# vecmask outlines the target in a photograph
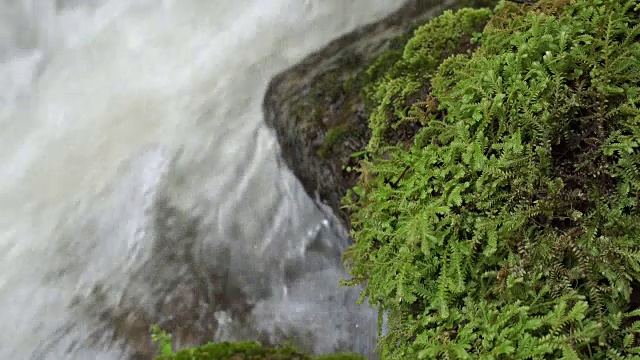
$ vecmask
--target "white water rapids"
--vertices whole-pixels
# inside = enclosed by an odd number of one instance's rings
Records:
[[[339,277],[345,275],[338,258],[346,243],[326,226],[325,216],[304,193],[299,183],[280,163],[276,137],[262,124],[261,103],[269,79],[337,36],[385,15],[402,5],[400,0],[0,0],[0,359],[130,359],[136,352],[141,359],[149,354],[139,338],[154,322],[177,329],[177,346],[208,340],[258,338],[275,341],[294,335],[318,353],[342,349],[369,353],[375,340],[376,311],[355,304],[358,290],[338,287]]]

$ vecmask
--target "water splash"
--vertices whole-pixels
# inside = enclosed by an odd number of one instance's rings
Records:
[[[352,305],[356,292],[335,287],[341,271],[338,257],[346,244],[326,223],[326,215],[304,193],[295,178],[280,164],[274,135],[262,125],[261,100],[270,78],[336,36],[397,9],[403,1],[283,0],[265,1],[145,0],[57,1],[47,0],[0,0],[0,277],[0,359],[105,359],[148,358],[151,350],[146,335],[150,323],[160,323],[177,334],[179,346],[216,339],[260,338],[275,341],[295,334],[311,351],[322,352],[343,348],[369,352],[374,335],[375,313]]]

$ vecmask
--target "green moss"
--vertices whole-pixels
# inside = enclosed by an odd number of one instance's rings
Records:
[[[234,343],[224,342],[222,343],[210,343],[200,347],[184,349],[172,354],[158,356],[154,360],[222,360],[226,359],[241,360],[261,360],[265,359],[274,360],[306,360],[312,358],[308,356],[297,352],[291,347],[275,348],[263,348],[259,343],[253,342],[246,342]]]
[[[344,354],[331,354],[319,356],[314,359],[316,360],[365,360],[365,357],[357,354],[342,353]]]
[[[637,359],[640,351],[640,312],[638,299],[640,272],[640,9],[639,0],[541,0],[537,5],[520,5],[505,1],[498,5],[489,21],[489,10],[466,10],[446,14],[421,28],[406,46],[402,59],[387,73],[371,95],[378,106],[370,121],[374,133],[368,147],[380,154],[362,164],[361,194],[351,216],[355,243],[344,256],[353,278],[347,284],[365,285],[362,295],[388,313],[388,335],[381,339],[380,349],[385,359],[588,359]],[[395,145],[388,132],[404,121],[420,124],[408,147]],[[471,53],[451,50],[479,24],[486,24],[478,37],[481,46]],[[425,88],[433,106],[428,106],[413,95]]]
[[[184,349],[172,354],[162,355],[155,358],[155,360],[257,360],[358,360],[364,360],[363,356],[356,354],[332,354],[313,357],[297,352],[293,347],[265,348],[255,342],[244,342],[236,343],[224,342],[222,343],[210,343],[200,347]]]
[[[469,41],[474,32],[480,31],[491,15],[491,11],[487,9],[463,9],[456,12],[448,11],[419,28],[414,32],[414,36],[407,42],[401,55],[392,52],[381,58],[367,71],[372,78],[382,78],[366,89],[370,102],[376,104],[370,119],[370,126],[373,132],[368,147],[369,151],[377,151],[389,138],[388,132],[395,129],[403,123],[415,121],[411,115],[407,114],[407,104],[406,100],[416,95],[426,95],[428,81],[435,72],[439,64],[450,55],[459,52],[465,52],[471,48]],[[389,63],[397,59],[383,78],[379,73],[390,67]]]
[[[326,158],[329,153],[336,143],[337,143],[348,133],[350,128],[349,124],[342,124],[335,127],[329,129],[325,135],[325,140],[322,146],[318,150],[318,156],[322,158]]]

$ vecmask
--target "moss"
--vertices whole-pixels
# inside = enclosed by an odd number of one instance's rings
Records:
[[[335,127],[329,129],[325,135],[325,140],[322,146],[318,150],[318,156],[321,158],[326,158],[331,150],[334,146],[339,141],[347,134],[350,129],[349,123],[345,124],[341,124]]]
[[[234,360],[247,360],[251,359],[260,360],[266,359],[273,360],[303,360],[312,359],[308,356],[297,352],[292,348],[263,348],[259,343],[253,342],[244,342],[236,343],[225,342],[221,343],[211,343],[198,347],[184,349],[169,355],[162,355],[155,358],[155,360],[221,360],[225,359]]]
[[[380,350],[386,359],[440,358],[463,359],[636,359],[640,351],[640,206],[640,2],[636,0],[543,0],[533,5],[502,2],[493,10],[465,10],[447,13],[421,28],[407,44],[402,58],[386,74],[370,94],[378,109],[370,118],[373,135],[369,144],[370,158],[362,163],[358,197],[352,208],[353,245],[344,256],[353,278],[346,284],[365,286],[362,295],[388,313],[388,334],[380,340]],[[402,123],[415,124],[411,138],[401,139]],[[478,48],[461,40],[467,37],[477,39]]]
[[[473,33],[480,31],[492,15],[490,9],[463,9],[457,12],[447,11],[442,15],[415,30],[413,37],[406,43],[401,56],[393,52],[381,58],[369,70],[369,75],[381,79],[365,89],[371,102],[376,104],[369,120],[372,131],[372,136],[368,145],[368,150],[375,152],[391,140],[397,139],[395,131],[399,131],[400,125],[415,123],[414,117],[406,112],[409,106],[407,101],[424,99],[428,92],[428,82],[435,72],[442,61],[453,54],[466,52],[473,48],[470,42]],[[404,137],[411,138],[414,131]],[[386,71],[384,78],[379,74]],[[388,64],[398,58],[394,64]]]
[[[365,360],[365,357],[357,354],[341,353],[343,354],[331,354],[319,356],[314,359],[316,360]]]
[[[313,86],[307,89],[306,101],[295,103],[292,110],[293,114],[311,124],[315,124],[320,132],[324,132],[324,141],[317,145],[316,153],[322,158],[328,158],[336,154],[341,157],[363,149],[370,136],[368,129],[360,125],[367,116],[376,110],[367,93],[374,91],[384,76],[391,72],[405,71],[407,61],[419,62],[418,57],[424,58],[424,53],[414,56],[407,56],[405,44],[417,34],[422,37],[448,35],[440,40],[468,36],[459,40],[467,44],[471,33],[469,22],[476,12],[466,13],[468,9],[462,13],[466,22],[459,24],[463,29],[448,29],[441,33],[430,33],[430,28],[415,24],[411,26],[401,35],[389,41],[381,55],[373,58],[353,52],[345,52],[336,60],[332,70],[325,71],[314,79]],[[461,48],[459,41],[439,47],[446,52],[445,48],[454,52]],[[340,139],[351,132],[347,148],[336,147]],[[468,0],[469,5],[496,1],[492,0],[484,1]],[[487,15],[487,9],[480,9],[481,14]],[[477,31],[480,25],[474,24]],[[445,52],[439,59],[446,57]]]
[[[342,354],[332,354],[313,357],[297,352],[293,347],[264,348],[258,342],[241,342],[237,343],[224,342],[220,343],[211,343],[198,347],[184,349],[168,355],[160,355],[154,359],[156,360],[256,360],[359,360],[365,359],[361,355],[344,353]]]

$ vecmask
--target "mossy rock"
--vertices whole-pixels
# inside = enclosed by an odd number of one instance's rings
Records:
[[[360,158],[350,155],[364,150],[370,136],[367,120],[370,111],[365,101],[364,90],[386,72],[386,67],[394,64],[402,55],[404,45],[417,27],[447,9],[458,8],[464,5],[492,3],[496,0],[409,0],[396,12],[381,20],[358,29],[332,42],[294,67],[278,75],[270,82],[263,104],[266,124],[275,130],[282,150],[282,156],[286,164],[301,182],[308,194],[313,198],[317,194],[322,201],[328,204],[345,226],[349,223],[348,210],[341,207],[340,200],[358,180],[357,172],[345,170],[357,165]],[[367,71],[375,61],[377,71]]]
[[[640,2],[636,0],[542,0],[532,5],[503,1],[493,10],[465,10],[446,14],[421,28],[406,46],[403,55],[368,93],[377,110],[369,120],[374,135],[369,143],[370,159],[362,164],[357,197],[345,197],[345,202],[351,206],[354,244],[344,257],[353,278],[347,284],[365,285],[362,295],[388,313],[388,332],[379,343],[384,359],[639,359],[640,352]],[[463,34],[489,16],[483,28],[470,36],[479,47],[455,54],[456,34]],[[409,135],[403,138],[397,130],[410,125]]]
[[[333,354],[314,357],[297,352],[294,348],[289,347],[269,348],[262,347],[258,342],[241,342],[237,343],[223,342],[221,343],[211,343],[198,347],[184,349],[170,355],[162,355],[155,358],[155,360],[364,360],[363,356],[355,354]]]

